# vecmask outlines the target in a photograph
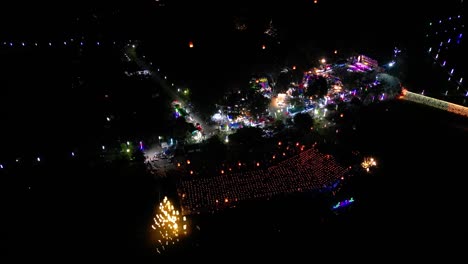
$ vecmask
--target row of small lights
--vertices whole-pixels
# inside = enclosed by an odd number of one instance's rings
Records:
[[[440,62],[439,58],[439,54],[441,50],[445,43],[447,49],[452,42],[452,38],[448,38],[447,42],[442,41],[440,42],[439,47],[437,52],[434,57],[433,55],[434,63],[438,62],[441,67],[445,68],[447,63],[446,61]],[[449,83],[450,81],[454,81],[458,86],[457,85],[457,90],[460,90],[459,89],[462,84],[463,80],[462,76],[459,80],[452,79],[453,76],[455,71],[455,68],[453,68],[449,71],[447,71],[448,75],[449,75],[448,79]],[[461,19],[461,15],[456,16],[458,17],[449,17],[448,19],[444,20],[439,20],[438,23],[441,24],[446,21],[452,21],[452,19],[457,19],[455,18]],[[460,44],[463,33],[459,33],[457,41],[457,44]],[[429,55],[434,50],[431,46],[428,51]],[[429,25],[429,27],[433,25],[432,21]],[[435,34],[435,35],[439,35],[439,34],[438,30]],[[466,96],[468,97],[468,90],[465,95]],[[448,93],[448,89],[445,93],[446,96]],[[454,27],[454,31],[458,30]],[[427,34],[426,37],[429,37],[429,34]],[[422,94],[424,94],[424,90],[423,89]],[[464,25],[462,25],[462,28],[464,28]],[[445,32],[449,32],[446,29]]]
[[[229,167],[225,170],[226,169],[222,169],[219,171],[221,175],[232,171],[235,166],[231,167],[233,168]],[[301,144],[298,142],[296,142],[295,147],[297,147],[301,152],[305,150],[306,146]],[[249,166],[245,162],[243,163],[239,161],[236,165],[240,168],[243,166]],[[258,168],[263,164],[259,162],[256,161],[252,163]],[[275,154],[273,155],[272,156],[272,160],[270,160],[270,162],[276,159],[277,155]],[[280,147],[284,144],[280,140],[277,145]],[[189,174],[192,175],[194,174],[194,170],[188,170]],[[191,162],[188,158],[188,160],[186,160],[186,164],[190,166]],[[181,167],[183,163],[178,162],[176,167]],[[282,156],[285,157],[287,156],[286,152],[282,152]],[[286,146],[286,150],[291,150],[290,146]],[[315,147],[318,143],[314,143],[311,147]],[[224,164],[221,165],[224,167]]]
[[[144,149],[143,145],[143,141],[139,141],[139,149],[142,150]],[[70,156],[72,157],[76,157],[77,155],[75,151],[71,151],[73,152],[70,152]],[[6,167],[5,163],[0,163],[0,169],[5,169]],[[42,161],[41,157],[39,156],[34,160],[38,163]],[[101,145],[101,150],[104,151],[106,150],[106,146],[105,145]],[[131,149],[129,148],[128,147],[125,151],[126,153],[130,153]],[[17,158],[15,161],[16,163],[20,163],[21,158]],[[127,146],[130,146],[132,142],[128,141],[126,142]]]

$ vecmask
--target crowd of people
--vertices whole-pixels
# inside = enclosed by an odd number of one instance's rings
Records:
[[[183,214],[192,214],[207,211],[212,211],[232,206],[241,201],[260,199],[267,199],[281,194],[285,194],[318,190],[329,187],[338,181],[343,179],[347,176],[349,169],[342,166],[330,155],[321,153],[315,148],[311,148],[268,168],[225,174],[209,178],[194,178],[182,180],[178,188],[178,194],[180,198]]]

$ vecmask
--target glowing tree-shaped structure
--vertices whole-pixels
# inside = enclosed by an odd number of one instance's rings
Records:
[[[167,250],[168,245],[173,245],[177,242],[179,242],[179,237],[187,235],[188,229],[188,225],[186,216],[181,216],[179,211],[175,209],[173,204],[169,201],[167,197],[164,197],[163,201],[159,204],[158,211],[155,217],[153,218],[154,222],[151,226],[156,236],[157,244],[156,248],[157,252],[161,254],[161,250]]]

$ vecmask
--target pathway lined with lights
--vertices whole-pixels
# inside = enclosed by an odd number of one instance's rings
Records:
[[[135,56],[131,56],[133,59],[141,69],[148,71],[153,81],[160,85],[164,90],[172,99],[180,102],[184,104],[187,104],[184,99],[179,96],[176,91],[173,90],[167,83],[167,76],[162,77],[159,73],[161,71],[157,68],[157,72],[152,70],[150,65],[149,65],[141,59]],[[203,119],[191,112],[190,115],[193,119],[193,123],[199,123],[205,131],[206,134],[209,135],[215,131],[212,127],[207,125],[203,120]],[[128,56],[130,56],[127,52],[126,54]]]
[[[426,105],[436,108],[463,116],[468,117],[468,107],[463,106],[452,103],[445,101],[433,98],[416,93],[411,92],[405,89],[404,89],[400,98],[406,100]]]

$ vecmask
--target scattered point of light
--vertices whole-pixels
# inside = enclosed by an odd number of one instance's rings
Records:
[[[460,78],[459,83],[461,84],[463,80],[463,78]]]
[[[20,44],[23,46],[25,46],[25,43],[23,42]]]
[[[132,47],[133,48],[137,47],[133,44]]]
[[[4,169],[4,167],[1,163],[0,165],[0,169]]]
[[[452,69],[450,73],[452,75],[454,71],[454,69]]]
[[[259,167],[260,165],[259,161],[258,163],[257,161],[256,166]]]
[[[336,50],[335,49],[334,54],[337,54],[338,52],[338,50]]]
[[[319,61],[323,64],[327,63],[326,62],[326,59],[324,58]]]
[[[444,61],[442,65],[443,66],[447,65],[446,64],[446,61]]]
[[[103,144],[102,146],[102,150],[105,150],[105,146]]]
[[[71,156],[73,156],[74,158],[75,154],[74,152],[73,152],[71,152]]]
[[[193,48],[194,46],[193,42],[191,40],[189,43],[189,48]]]
[[[318,2],[318,0],[314,0],[314,4],[317,4]]]
[[[41,161],[40,157],[37,157],[36,161],[37,160],[39,163]]]
[[[389,67],[393,67],[395,64],[395,63],[396,62],[392,61],[389,63],[388,64]]]
[[[130,145],[130,142],[128,141],[125,143],[128,145]]]
[[[52,43],[51,42],[47,43],[50,45],[48,46],[52,46]]]
[[[295,65],[291,68],[294,70],[296,70],[296,66]]]
[[[167,76],[164,76],[164,79],[167,79]]]
[[[106,119],[107,121],[111,121],[111,120],[108,116]]]
[[[188,160],[185,162],[189,165],[192,163],[190,162],[192,161]]]
[[[96,44],[99,46],[100,44],[99,40]]]
[[[126,152],[129,153],[130,151],[129,147],[128,149],[127,147]]]
[[[262,49],[265,50],[266,48],[266,46],[264,45],[262,45]]]

